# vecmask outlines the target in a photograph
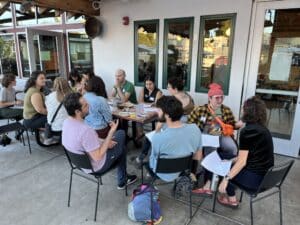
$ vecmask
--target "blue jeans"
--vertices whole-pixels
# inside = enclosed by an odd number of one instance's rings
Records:
[[[229,197],[230,196],[235,196],[235,188],[234,184],[253,191],[257,191],[258,188],[262,181],[264,176],[262,175],[260,175],[246,169],[242,169],[232,180],[232,182],[229,182],[226,191]]]
[[[145,160],[143,159],[146,158],[151,147],[151,143],[148,139],[147,136],[144,140],[143,147],[142,151],[139,156],[138,156],[141,161]]]
[[[118,185],[121,185],[126,184],[126,174],[127,176],[126,169],[126,159],[125,138],[125,134],[124,130],[117,130],[114,136],[113,140],[117,142],[117,143],[112,149],[108,149],[107,153],[106,154],[106,159],[105,163],[102,168],[98,171],[95,172],[104,172],[108,170],[116,163],[118,163],[117,170],[117,177]]]
[[[48,116],[44,115],[38,113],[35,115],[30,119],[24,119],[23,121],[23,125],[28,129],[33,129],[44,128],[45,126],[46,121],[47,123],[47,117]]]

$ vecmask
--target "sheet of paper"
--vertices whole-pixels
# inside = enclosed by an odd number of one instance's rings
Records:
[[[221,159],[216,151],[214,151],[208,155],[202,160],[201,165],[206,169],[215,174],[222,176],[226,176],[229,172],[231,167],[232,161],[227,160],[223,160]]]
[[[144,108],[144,113],[151,112],[156,112],[159,110],[157,108],[153,107],[148,107]]]
[[[152,131],[144,135],[148,138],[148,139],[151,143],[152,142],[152,138],[155,133],[155,131]]]
[[[216,148],[220,146],[219,140],[219,136],[215,136],[206,134],[202,134],[202,146],[209,147],[216,147]]]

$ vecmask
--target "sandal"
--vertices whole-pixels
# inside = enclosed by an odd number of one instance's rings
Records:
[[[201,194],[212,195],[213,194],[212,190],[209,189],[199,188],[197,189],[192,190],[192,193],[197,194]]]
[[[239,206],[239,202],[237,201],[230,201],[228,197],[223,195],[219,196],[218,195],[217,199],[220,204],[225,206],[228,207],[233,208],[237,208]]]

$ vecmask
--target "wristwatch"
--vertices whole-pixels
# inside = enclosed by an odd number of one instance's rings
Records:
[[[228,181],[231,179],[229,175],[227,175],[223,178]]]

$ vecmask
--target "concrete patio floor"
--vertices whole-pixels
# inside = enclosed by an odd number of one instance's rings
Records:
[[[104,185],[100,187],[100,194],[97,223],[93,221],[96,191],[96,184],[74,175],[72,191],[71,207],[67,208],[67,199],[70,171],[67,160],[61,147],[42,148],[35,143],[34,136],[30,135],[32,147],[32,154],[30,155],[27,147],[13,139],[12,143],[6,147],[0,146],[0,225],[92,225],[96,224],[107,225],[127,225],[142,224],[130,221],[127,215],[127,206],[130,196],[126,197],[123,191],[117,190],[116,185],[115,170],[103,177]],[[193,198],[194,210],[200,205],[190,224],[195,225],[209,225],[250,224],[249,213],[249,199],[245,196],[238,209],[230,209],[217,204],[215,215],[210,210],[213,200],[197,197]],[[300,225],[300,162],[297,158],[294,165],[283,186],[283,220],[285,225]],[[161,206],[163,213],[162,225],[180,225],[188,223],[188,207],[184,202],[174,200],[171,194],[171,185],[158,185],[160,192]],[[266,225],[274,225],[279,224],[278,194],[271,197],[254,204],[254,210],[255,224]],[[134,148],[129,142],[128,163],[128,171],[139,175],[140,171],[135,168],[131,159],[140,151]],[[290,159],[288,157],[276,156],[276,163]],[[137,183],[129,187],[129,194],[137,184]]]

